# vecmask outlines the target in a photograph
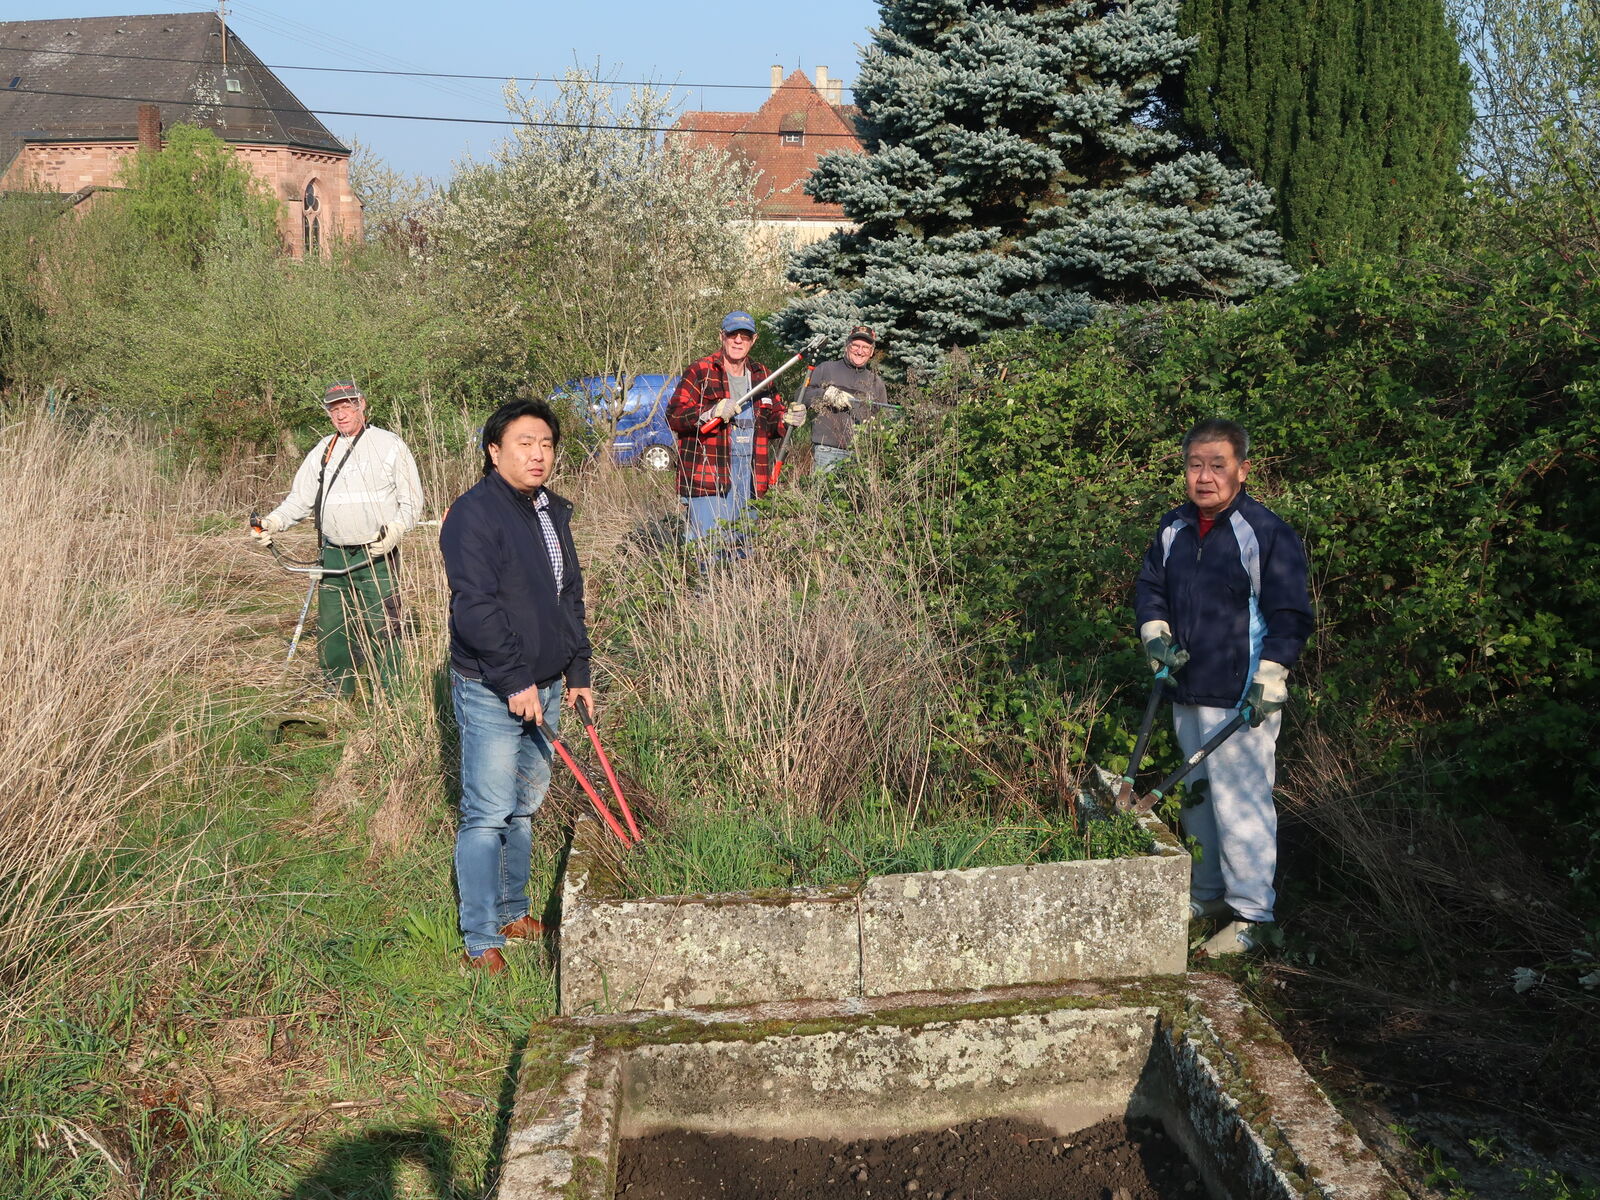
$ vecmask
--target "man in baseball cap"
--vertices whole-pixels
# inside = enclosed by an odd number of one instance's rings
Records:
[[[317,528],[321,566],[342,573],[323,576],[318,587],[318,657],[331,685],[345,694],[354,690],[356,663],[369,655],[375,661],[380,682],[392,671],[399,650],[400,610],[395,578],[400,537],[420,521],[423,495],[415,460],[400,436],[368,424],[366,399],[353,380],[338,380],[327,387],[321,401],[335,430],[316,444],[301,464],[288,496],[249,533],[260,546],[271,547],[273,536],[310,516]]]
[[[821,363],[815,367],[801,396],[802,403],[816,416],[812,426],[813,467],[819,473],[826,473],[847,462],[856,425],[874,416],[874,406],[887,405],[886,388],[880,376],[868,366],[877,348],[877,339],[873,329],[858,324],[847,333],[842,358]]]
[[[668,424],[678,437],[678,486],[687,508],[686,540],[692,542],[707,538],[737,545],[741,536],[732,528],[748,515],[751,500],[764,494],[776,475],[776,446],[785,424],[797,426],[805,422],[805,409],[797,405],[786,407],[770,388],[751,401],[747,395],[767,378],[770,369],[750,357],[757,335],[755,320],[747,311],[732,311],[720,321],[720,349],[688,366],[668,405]],[[727,554],[726,545],[717,554]]]

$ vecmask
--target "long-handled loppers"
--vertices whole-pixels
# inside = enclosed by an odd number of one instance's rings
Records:
[[[1132,806],[1135,781],[1138,772],[1142,766],[1156,715],[1160,707],[1165,685],[1171,676],[1171,668],[1164,663],[1155,674],[1153,684],[1136,742],[1118,792],[1115,798],[1115,807],[1120,811],[1126,811]]]
[[[1251,721],[1254,715],[1254,707],[1245,702],[1235,715],[1213,735],[1178,768],[1147,793],[1133,806],[1135,811],[1145,813],[1150,811],[1197,766],[1242,727]]]
[[[615,780],[603,751],[599,752],[622,810],[635,833],[631,839],[602,799],[597,789],[577,762],[567,746],[546,721],[541,720],[539,727],[541,734],[560,756],[590,800],[597,813],[624,848],[631,847],[640,836]],[[590,732],[595,745],[599,751],[598,737],[594,732],[586,704],[580,715]]]
[[[581,697],[576,700],[576,709],[604,771],[613,794],[635,844],[642,840],[642,836],[615,774],[609,758],[602,745],[588,704]]]

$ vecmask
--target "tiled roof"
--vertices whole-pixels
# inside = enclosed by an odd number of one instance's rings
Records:
[[[228,142],[289,145],[336,153],[349,151],[231,31],[227,35],[227,70],[222,67],[223,28],[215,12],[160,15],[0,22],[0,173],[26,141],[134,140],[137,136],[139,100],[95,97],[137,97],[157,100],[164,124],[190,123],[211,129]],[[36,88],[59,94],[43,95],[13,89]],[[227,91],[226,79],[238,80],[240,91]]]
[[[820,155],[834,151],[863,152],[854,132],[855,106],[835,106],[829,102],[802,71],[796,69],[755,113],[687,112],[672,127],[690,146],[724,150],[743,156],[760,172],[758,186],[765,194],[757,206],[761,215],[779,218],[843,221],[845,216],[839,205],[819,203],[802,190]],[[783,133],[802,134],[801,144],[784,143]]]

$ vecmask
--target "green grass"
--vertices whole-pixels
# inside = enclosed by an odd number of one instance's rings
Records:
[[[514,945],[509,974],[491,982],[460,969],[451,876],[452,831],[443,807],[412,853],[374,862],[353,814],[316,818],[313,801],[338,761],[340,746],[331,740],[271,740],[262,722],[242,713],[196,777],[195,791],[165,796],[107,860],[112,877],[98,880],[103,895],[137,891],[159,878],[169,887],[159,913],[117,927],[142,970],[71,982],[14,1027],[0,1070],[0,1196],[47,1200],[98,1196],[183,1197],[338,1196],[347,1200],[484,1196],[491,1181],[510,1096],[509,1078],[530,1024],[554,1011],[554,968],[543,946]],[[551,825],[543,823],[535,856],[535,896],[552,893],[559,848]]]
[[[753,808],[696,807],[676,814],[668,830],[647,831],[645,841],[622,860],[626,886],[632,895],[703,893],[799,886],[855,885],[874,875],[1136,855],[1151,849],[1151,838],[1133,817],[1124,814],[1086,826],[1088,837],[1070,822],[1050,819],[1031,809],[997,814],[976,810],[948,810],[914,819],[893,803],[879,801],[847,806],[830,817],[763,813]]]

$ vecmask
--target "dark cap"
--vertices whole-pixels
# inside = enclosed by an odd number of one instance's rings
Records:
[[[857,325],[850,330],[845,340],[846,344],[858,340],[867,342],[875,347],[878,339],[872,329],[864,325]]]
[[[329,385],[325,391],[322,401],[323,406],[327,408],[339,402],[350,400],[357,401],[365,399],[363,394],[353,381],[347,380],[342,380]]]
[[[756,333],[756,325],[754,319],[748,312],[740,311],[729,312],[722,321],[720,327],[723,334],[738,332]]]

